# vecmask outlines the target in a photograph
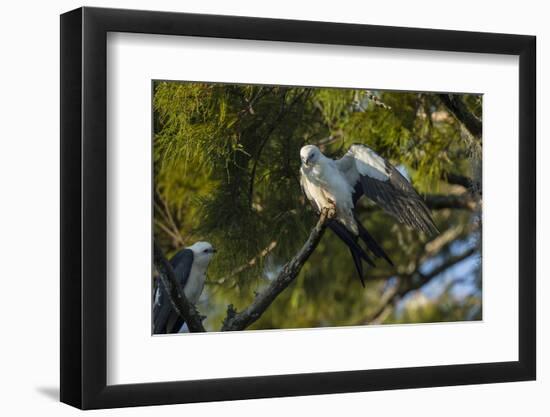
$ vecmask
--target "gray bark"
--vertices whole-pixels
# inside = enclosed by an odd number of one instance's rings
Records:
[[[274,279],[262,293],[258,294],[254,300],[247,308],[240,312],[235,311],[231,304],[228,308],[227,314],[222,327],[221,331],[236,331],[245,329],[256,321],[271,304],[280,293],[292,283],[299,273],[307,260],[316,248],[322,237],[326,228],[326,222],[332,214],[327,211],[323,211],[320,216],[318,222],[312,230],[308,238],[302,247],[298,252],[289,262],[285,264],[278,276]]]

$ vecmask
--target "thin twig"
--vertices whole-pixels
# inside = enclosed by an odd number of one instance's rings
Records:
[[[155,206],[157,206],[160,213],[168,223],[167,229],[169,225],[171,231],[170,235],[175,239],[177,246],[183,246],[185,242],[181,234],[178,226],[172,215],[168,206],[158,191],[159,190],[155,190],[155,200],[159,200],[154,202]]]
[[[181,241],[181,236],[177,235],[170,229],[165,225],[158,219],[154,219],[155,224],[159,226],[166,234],[172,238],[174,247],[180,247],[184,245],[184,241]]]
[[[254,266],[258,261],[266,256],[274,250],[277,245],[277,241],[273,241],[255,256],[249,260],[245,263],[235,268],[226,275],[212,282],[214,284],[223,284],[227,280],[236,275]]]

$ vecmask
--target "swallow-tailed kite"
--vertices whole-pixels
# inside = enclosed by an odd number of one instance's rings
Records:
[[[404,176],[386,160],[365,145],[353,144],[341,159],[335,160],[328,158],[314,145],[303,146],[300,153],[302,163],[300,171],[302,188],[306,196],[311,202],[316,211],[320,212],[324,209],[334,209],[335,217],[329,220],[328,227],[348,245],[361,282],[364,287],[362,259],[374,267],[373,262],[357,241],[360,237],[374,256],[383,258],[393,266],[393,263],[360,222],[355,212],[356,203],[364,195],[376,203],[400,222],[428,234],[436,234],[438,231],[424,202]]]
[[[196,242],[191,246],[180,251],[170,260],[175,275],[189,302],[195,305],[199,299],[204,287],[206,276],[206,270],[216,250],[207,242]],[[169,297],[161,281],[156,290],[154,298],[153,315],[153,334],[178,333],[184,323],[183,319],[174,310],[170,302]]]

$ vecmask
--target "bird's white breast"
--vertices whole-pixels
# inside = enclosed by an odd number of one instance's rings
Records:
[[[189,277],[184,289],[184,293],[188,300],[193,304],[197,303],[203,290],[205,284],[206,276],[206,266],[198,265],[194,263],[191,269]]]
[[[308,191],[314,201],[320,210],[327,207],[336,206],[337,218],[352,231],[357,234],[357,227],[353,215],[353,188],[343,173],[339,170],[334,162],[328,159],[325,159],[308,170],[303,170],[309,184]]]
[[[352,201],[351,196],[353,191],[350,185],[342,174],[334,165],[331,161],[327,160],[312,169],[312,173],[315,179],[319,184],[328,206],[328,200],[331,200],[336,203],[337,208],[347,209],[352,207]]]

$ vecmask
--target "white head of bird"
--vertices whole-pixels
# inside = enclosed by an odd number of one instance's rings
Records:
[[[301,148],[300,152],[300,156],[302,163],[305,167],[309,167],[313,166],[319,162],[323,155],[317,146],[313,145],[306,145]]]
[[[216,252],[216,249],[208,242],[199,241],[188,247],[193,252],[194,258],[193,262],[201,266],[207,266]]]

